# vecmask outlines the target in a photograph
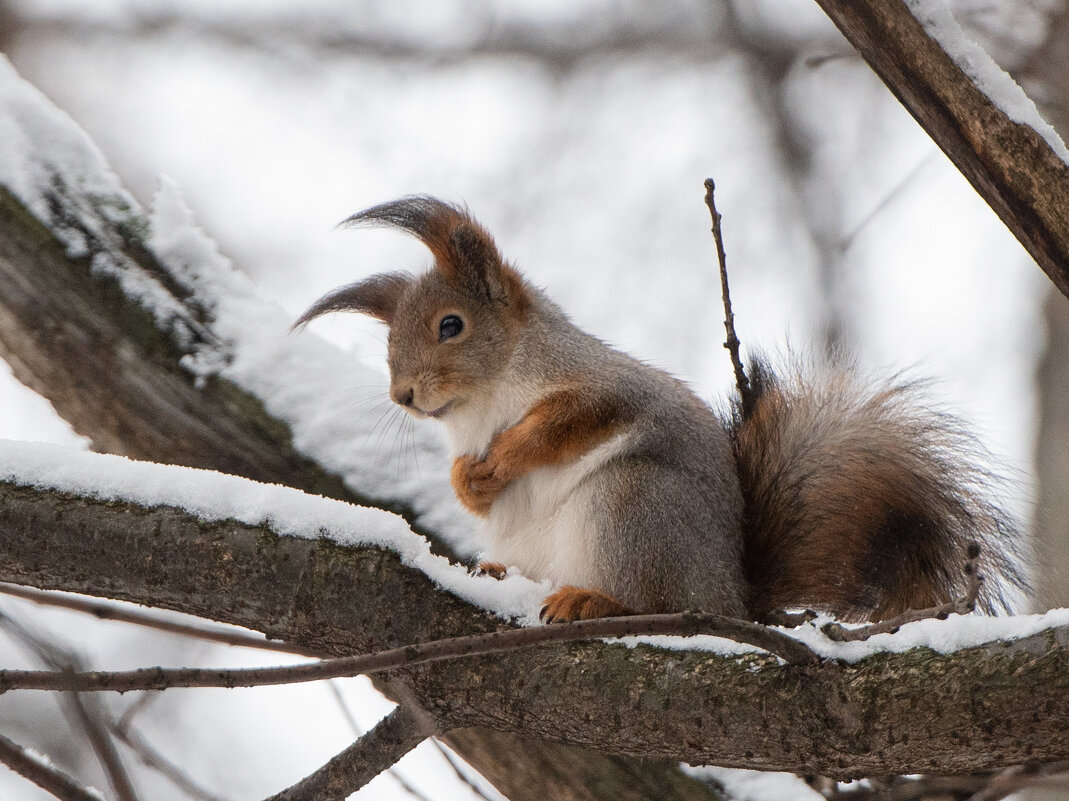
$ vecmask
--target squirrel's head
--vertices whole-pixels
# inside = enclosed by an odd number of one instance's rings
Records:
[[[428,196],[412,196],[366,209],[343,221],[346,226],[380,225],[401,229],[419,238],[434,255],[434,269],[417,277],[407,273],[383,273],[338,289],[318,300],[294,323],[295,328],[331,311],[355,311],[371,316],[389,325],[388,359],[391,376],[391,398],[417,417],[442,417],[483,394],[490,393],[510,357],[528,309],[529,295],[519,274],[502,259],[490,234],[465,210]]]

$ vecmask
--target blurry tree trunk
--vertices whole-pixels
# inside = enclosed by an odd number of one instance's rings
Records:
[[[1036,438],[1035,465],[1038,486],[1037,505],[1033,528],[1033,540],[1036,559],[1037,607],[1044,609],[1057,606],[1069,606],[1069,302],[1057,291],[1049,289],[1045,303],[1046,347],[1037,369],[1038,433]],[[1034,54],[1024,73],[1024,79],[1036,87],[1037,100],[1046,117],[1064,138],[1069,140],[1069,47],[1069,10],[1064,3],[1060,13],[1054,18],[1045,43]]]

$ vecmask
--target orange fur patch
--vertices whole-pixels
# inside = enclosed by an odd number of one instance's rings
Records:
[[[572,586],[564,586],[547,597],[539,616],[545,623],[569,622],[577,620],[626,615],[633,613],[614,597],[599,590],[579,588]]]
[[[451,472],[451,482],[462,505],[479,516],[486,516],[499,495],[510,482],[539,467],[569,463],[615,435],[626,421],[626,417],[611,400],[590,399],[589,393],[576,389],[558,391],[536,403],[520,422],[495,436],[485,459],[480,461],[469,455],[454,460]]]
[[[626,421],[617,404],[611,399],[590,398],[588,390],[578,388],[559,391],[540,400],[519,423],[497,435],[491,445],[486,461],[495,464],[495,473],[513,479],[539,467],[567,463],[577,459],[615,434]]]

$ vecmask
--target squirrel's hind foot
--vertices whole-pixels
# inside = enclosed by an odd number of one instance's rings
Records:
[[[632,614],[632,612],[613,596],[595,589],[586,589],[569,586],[564,586],[547,597],[540,612],[540,619],[547,623],[571,622],[577,620],[610,617]]]

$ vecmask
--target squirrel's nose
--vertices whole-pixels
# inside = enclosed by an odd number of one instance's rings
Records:
[[[391,396],[395,403],[407,407],[412,407],[414,400],[414,388],[410,386],[399,387],[398,385],[391,388]]]

